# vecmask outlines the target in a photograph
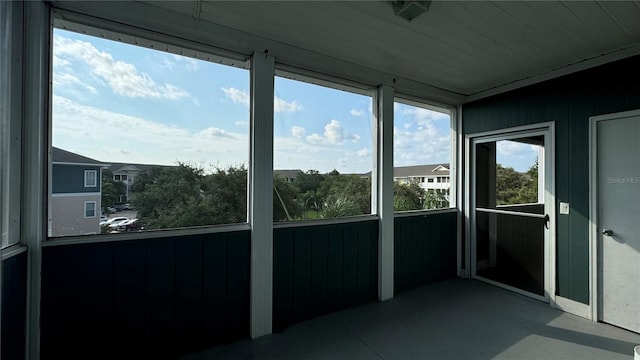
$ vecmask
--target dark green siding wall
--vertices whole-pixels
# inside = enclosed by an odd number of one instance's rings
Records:
[[[435,282],[454,277],[457,273],[457,248],[456,211],[436,214],[397,217],[394,222],[394,290],[396,294]]]
[[[96,167],[75,165],[54,164],[52,170],[52,191],[54,194],[65,193],[100,192],[101,184],[100,167]],[[84,187],[84,170],[93,170],[97,171],[97,187]]]
[[[249,336],[249,289],[250,239],[249,231],[188,236],[172,238],[47,247],[43,248],[42,279],[42,312],[41,339],[42,359],[99,358],[165,358],[194,351],[209,346]]]
[[[570,215],[557,215],[557,294],[583,303],[589,303],[589,244],[588,240],[589,182],[589,144],[588,135],[589,117],[640,108],[640,56],[609,64],[468,104],[463,105],[463,132],[467,134],[547,121],[556,121],[556,202],[568,202],[572,205]]]
[[[273,297],[273,331],[281,331],[287,326],[294,323],[363,303],[374,301],[377,296],[378,220],[351,223],[283,228],[274,229],[274,274]]]
[[[25,355],[26,323],[27,278],[27,253],[25,252],[2,261],[2,306],[1,313],[2,319],[1,353],[0,358],[10,360],[24,359]]]

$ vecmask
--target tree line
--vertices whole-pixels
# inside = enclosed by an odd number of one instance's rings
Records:
[[[504,167],[500,164],[496,164],[496,205],[507,205],[538,203],[538,160],[536,159],[533,165],[524,173],[516,171],[513,167]]]
[[[148,229],[177,228],[219,224],[242,223],[247,221],[247,170],[244,166],[219,168],[208,174],[202,167],[180,163],[174,167],[154,168],[148,172],[138,175],[133,185],[131,202],[137,210],[137,215]],[[273,222],[312,219],[325,219],[366,214],[371,214],[371,178],[352,174],[341,174],[336,170],[323,174],[316,170],[298,171],[294,181],[288,181],[275,173],[273,180]],[[448,206],[448,193],[437,191],[426,191],[417,183],[411,182],[406,184],[394,183],[394,210],[400,211],[436,208]],[[103,172],[103,207],[117,202],[120,194],[124,193],[124,184],[113,180],[113,174],[108,170]]]
[[[137,216],[144,222],[146,229],[178,228],[220,224],[242,223],[247,221],[247,170],[244,166],[219,168],[209,174],[201,167],[180,163],[174,167],[154,168],[149,172],[138,175],[132,189],[133,197],[130,202],[137,208]],[[325,219],[359,215],[371,213],[371,178],[350,174],[341,174],[336,170],[323,174],[316,170],[298,171],[294,181],[288,181],[275,173],[273,180],[273,222],[312,219]],[[538,161],[525,174],[497,164],[496,171],[496,205],[537,203]],[[448,191],[424,190],[417,181],[404,183],[394,182],[394,211],[405,211],[444,208],[449,206]],[[105,169],[102,180],[102,203],[105,208],[118,202],[125,190],[125,184],[114,180],[111,172]]]

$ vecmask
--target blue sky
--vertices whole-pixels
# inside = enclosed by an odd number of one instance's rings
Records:
[[[53,145],[104,162],[127,162],[171,165],[179,161],[202,166],[206,168],[234,166],[248,163],[249,136],[249,71],[177,55],[56,29],[54,33],[53,84]],[[278,77],[275,81],[274,118],[274,168],[279,169],[315,169],[325,173],[335,168],[342,173],[363,173],[371,170],[373,134],[370,97]],[[450,162],[449,115],[397,103],[394,110],[394,165],[401,166]],[[511,153],[527,153],[527,149],[512,148]]]

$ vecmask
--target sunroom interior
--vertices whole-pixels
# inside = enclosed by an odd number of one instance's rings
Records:
[[[437,318],[419,313],[433,308],[460,324],[475,316],[490,324],[499,311],[507,323],[517,322],[513,309],[530,302],[570,314],[574,334],[601,322],[621,328],[607,331],[611,344],[593,334],[578,337],[585,353],[557,353],[558,357],[631,356],[640,339],[640,239],[638,235],[640,104],[640,7],[638,1],[517,2],[417,1],[37,1],[1,2],[0,105],[2,267],[0,273],[2,359],[105,358],[176,358],[204,351],[202,358],[284,358],[263,345],[276,334],[306,345],[295,334],[301,324],[321,323],[328,315],[345,323],[358,317],[370,328],[394,322],[393,310],[408,318],[428,319],[415,332],[414,344],[438,337],[438,329],[448,329],[446,345],[430,355],[395,349],[387,353],[372,339],[361,340],[380,359],[461,357],[457,344],[474,335],[447,325],[429,326]],[[136,85],[118,83],[117,73],[78,53],[81,44],[114,67],[135,69],[84,38],[131,46],[122,52],[135,60],[137,48],[240,71],[245,88],[219,88],[238,109],[237,125],[245,128],[240,216],[196,226],[174,225],[141,231],[108,234],[51,232],[55,201],[70,200],[72,191],[57,195],[55,166],[79,164],[52,159],[52,149],[65,131],[93,139],[81,115],[94,116],[98,111],[59,115],[61,108],[87,109],[55,92],[65,82],[85,86],[75,99],[95,95],[95,105],[109,97],[88,85],[93,80],[115,91]],[[293,221],[279,181],[290,182],[275,176],[283,152],[312,154],[322,141],[329,147],[364,140],[370,144],[326,161],[354,166],[364,157],[366,166],[350,171],[353,183],[366,186],[364,211],[331,217],[317,203],[300,210],[304,221]],[[398,211],[394,198],[400,143],[401,106],[441,114],[446,124],[446,160],[448,180],[446,197],[437,206]],[[365,117],[367,139],[345,129],[336,136],[337,120],[332,120],[318,133],[308,134],[300,125],[286,129],[295,142],[278,138],[279,124],[289,121],[287,111],[313,106],[293,102],[291,84],[357,97],[365,110],[351,109],[352,117]],[[534,188],[517,202],[506,202],[498,195],[504,148],[525,147],[535,153],[535,163],[519,172]],[[625,155],[624,174],[605,173],[605,137],[610,123],[623,118],[628,140],[618,142]],[[170,94],[152,92],[130,96],[169,99],[185,94],[171,84],[154,84],[150,70],[136,79]],[[604,211],[621,204],[619,199],[630,199],[615,230],[604,229]],[[75,60],[95,68],[87,75],[55,72]],[[125,101],[103,105],[112,114],[143,114]],[[480,358],[493,358],[517,343],[500,334],[501,343]],[[101,193],[96,200],[83,200],[84,218],[97,218]],[[504,303],[480,315],[471,314],[488,297]],[[352,358],[330,347],[307,358]],[[146,137],[133,127],[102,134],[116,143],[127,132]],[[549,358],[551,353],[504,353],[504,358]],[[614,251],[623,251],[625,266],[611,270]],[[176,143],[184,141],[179,128],[167,128]],[[305,358],[305,349],[297,348],[288,358]],[[549,333],[567,341],[576,338],[557,331]],[[606,296],[614,283],[623,295]],[[461,311],[461,302],[459,296],[475,301]],[[602,184],[616,185],[620,192],[606,192]],[[75,47],[62,48],[59,34]],[[118,159],[99,158],[99,167]],[[175,111],[159,105],[156,114]],[[215,128],[220,137],[238,137]],[[164,143],[150,150],[163,155]],[[430,146],[412,152],[422,157]],[[618,196],[612,204],[604,202],[608,195]],[[495,323],[492,331],[506,331]]]

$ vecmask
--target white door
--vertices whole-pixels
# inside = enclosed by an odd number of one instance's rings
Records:
[[[640,333],[640,113],[634,112],[622,117],[598,121],[596,126],[597,156],[596,163],[597,175],[597,219],[600,266],[600,320]]]

